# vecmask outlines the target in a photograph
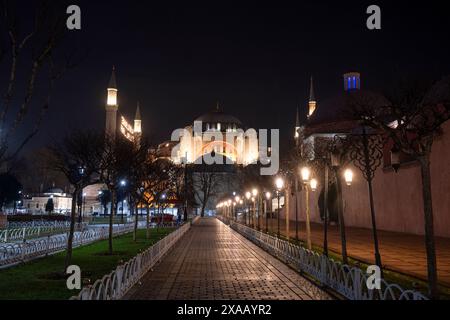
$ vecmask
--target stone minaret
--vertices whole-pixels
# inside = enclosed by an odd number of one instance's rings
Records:
[[[140,146],[141,142],[142,132],[142,125],[140,109],[140,104],[138,101],[134,122],[134,134],[135,144],[138,146]]]
[[[107,93],[106,116],[106,123],[105,132],[107,136],[114,139],[116,137],[117,127],[117,112],[119,107],[118,102],[118,92],[115,73],[115,68],[113,67],[111,78],[107,89]]]
[[[317,102],[315,96],[314,88],[313,77],[311,77],[310,88],[310,96],[308,106],[309,104],[308,118],[312,116],[315,111],[317,107]]]
[[[297,107],[296,120],[294,136],[295,142],[297,147],[299,145],[300,135],[301,128],[300,121],[299,109]]]

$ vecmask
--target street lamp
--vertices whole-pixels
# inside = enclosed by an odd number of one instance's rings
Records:
[[[305,193],[306,218],[306,229],[307,243],[307,247],[310,251],[312,248],[311,235],[310,218],[309,195],[309,188],[310,190],[310,187],[313,192],[317,190],[318,182],[316,179],[311,179],[311,171],[309,168],[305,167],[301,169],[301,177],[304,185]]]
[[[266,203],[266,208],[265,212],[266,220],[266,233],[270,232],[269,231],[269,216],[268,218],[269,208],[270,201],[272,198],[272,194],[270,192],[266,192],[266,194],[265,194],[267,202]]]
[[[311,173],[310,169],[306,167],[305,167],[301,169],[301,174],[302,180],[304,184],[308,183],[310,179]]]
[[[317,191],[318,183],[319,182],[315,179],[311,179],[310,184],[311,189],[313,192]]]
[[[122,199],[121,212],[121,223],[124,224],[124,204],[125,190],[123,190]],[[120,183],[120,187],[123,189],[125,188],[127,184],[126,180],[121,180]]]
[[[354,175],[352,170],[348,169],[344,172],[345,183],[346,181],[347,186],[351,186],[353,182],[353,177]]]
[[[252,195],[254,199],[252,202],[253,202],[253,216],[252,214],[253,220],[253,226],[255,226],[255,218],[257,218],[258,220],[258,228],[259,230],[259,212],[257,212],[257,199],[256,201],[258,194],[259,194],[258,189],[254,188],[252,191]]]
[[[241,200],[240,196],[235,195],[237,196],[235,196],[235,200],[237,207],[240,204]],[[234,216],[236,223],[238,219],[238,211],[236,206],[235,208],[235,212]]]
[[[250,213],[249,202],[251,198],[251,192],[247,191],[249,192],[246,192],[245,197],[247,201],[247,206],[244,217],[245,221],[245,225],[247,225],[247,213],[250,216]],[[249,218],[250,221],[250,217]]]
[[[278,211],[277,216],[277,233],[278,239],[280,236],[280,210],[281,212],[280,203],[280,195],[284,187],[284,180],[280,177],[278,178],[277,178],[275,182],[277,190]]]
[[[343,262],[344,264],[348,264],[348,260],[346,240],[345,223],[343,211],[342,191],[342,187],[340,175],[340,170],[348,151],[345,139],[337,135],[336,135],[332,141],[330,145],[330,160],[336,179],[337,201],[338,216],[340,237],[341,237],[341,246]]]
[[[81,222],[83,221],[83,217],[85,216],[86,203],[86,199],[87,195],[86,193],[83,193],[83,206],[82,213]]]

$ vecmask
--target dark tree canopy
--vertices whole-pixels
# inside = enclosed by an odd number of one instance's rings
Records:
[[[0,177],[0,210],[3,209],[3,206],[11,202],[20,200],[20,191],[22,190],[22,186],[18,180],[12,175],[8,174],[2,174]]]

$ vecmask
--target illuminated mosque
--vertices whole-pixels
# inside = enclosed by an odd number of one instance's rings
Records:
[[[256,163],[259,158],[259,151],[258,136],[256,130],[250,130],[246,131],[241,121],[235,117],[224,112],[218,103],[215,109],[195,119],[192,125],[185,127],[179,142],[168,142],[161,144],[159,148],[166,157],[171,159],[174,163],[181,163],[185,162],[189,164],[195,163],[207,155],[221,156],[228,161],[222,164],[244,165],[245,166]]]

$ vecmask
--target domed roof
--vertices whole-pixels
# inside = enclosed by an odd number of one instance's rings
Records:
[[[220,110],[216,109],[216,110],[206,113],[199,117],[195,120],[196,122],[211,123],[221,123],[236,124],[240,126],[242,126],[242,122],[234,116],[227,114]]]
[[[377,93],[366,90],[352,90],[338,95],[319,104],[315,112],[306,122],[306,131],[308,135],[314,133],[327,133],[348,132],[353,128],[358,120],[358,118],[354,110],[358,104],[367,104],[375,108],[388,105],[389,101],[382,95]]]
[[[314,114],[308,119],[307,124],[309,126],[321,124],[332,123],[343,121],[352,121],[357,120],[352,105],[356,106],[361,103],[365,103],[369,104],[375,108],[384,105],[388,105],[389,103],[383,95],[366,90],[352,90],[354,91],[345,92],[325,101],[320,103]]]
[[[53,188],[48,189],[45,193],[46,194],[64,194],[64,191],[62,189],[53,187]]]

